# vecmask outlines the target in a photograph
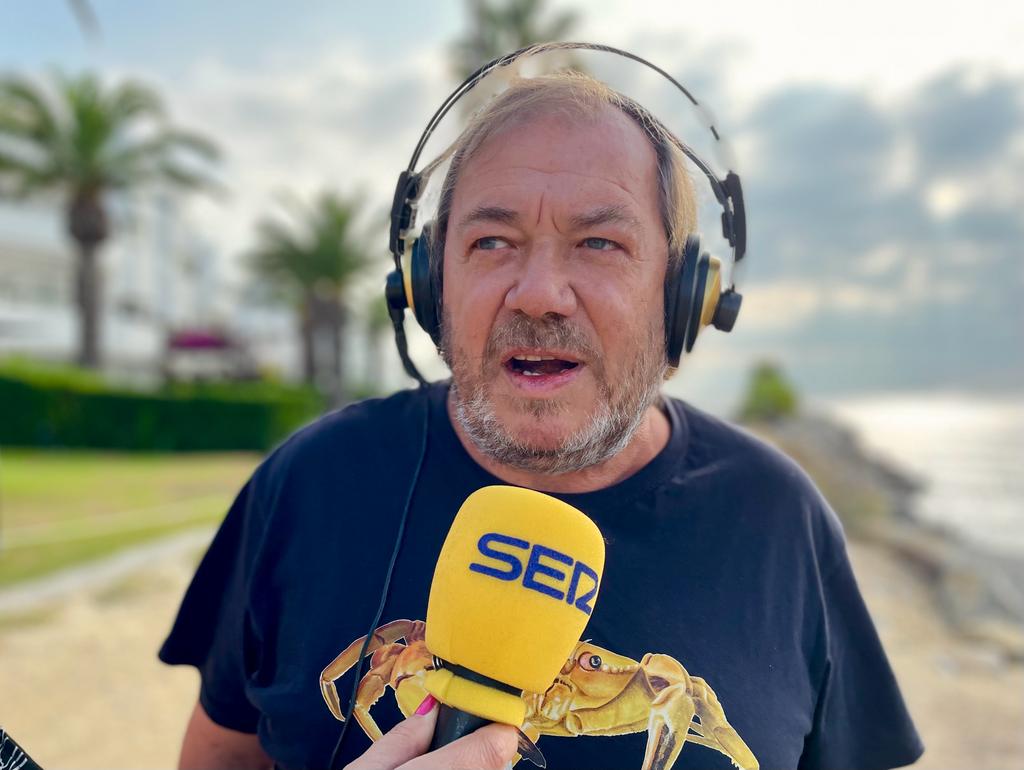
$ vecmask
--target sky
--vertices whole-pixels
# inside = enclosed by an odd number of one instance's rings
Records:
[[[781,361],[801,386],[816,392],[906,389],[1019,389],[1024,382],[1022,249],[1024,197],[1024,3],[864,0],[856,4],[818,1],[699,3],[594,0],[585,4],[552,2],[550,8],[575,10],[580,18],[576,38],[618,45],[653,60],[695,91],[733,142],[750,212],[750,257],[740,276],[746,301],[736,332],[704,334],[674,388],[736,393],[750,362],[766,356]],[[305,197],[327,187],[366,199],[368,211],[382,210],[428,116],[454,84],[448,46],[466,27],[463,2],[206,2],[144,3],[92,0],[102,31],[98,41],[86,41],[66,2],[5,2],[0,10],[0,72],[97,69],[112,80],[131,77],[151,83],[163,93],[175,122],[211,135],[227,152],[219,174],[231,190],[227,201],[193,200],[186,205],[187,218],[232,266],[251,243],[255,219],[273,212],[283,190]],[[678,102],[641,74],[617,67],[610,73],[704,155],[710,147]],[[716,253],[724,247],[708,223],[704,243]],[[432,356],[421,337],[417,351]]]

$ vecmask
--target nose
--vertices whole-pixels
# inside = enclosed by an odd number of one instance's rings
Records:
[[[550,313],[571,316],[577,310],[577,297],[570,280],[567,261],[555,245],[541,243],[531,249],[523,260],[515,282],[505,297],[505,308],[520,311],[532,317],[540,318]]]

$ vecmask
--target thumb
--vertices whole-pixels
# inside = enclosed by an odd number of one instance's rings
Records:
[[[518,735],[516,729],[509,725],[495,723],[483,727],[435,751],[412,760],[401,766],[400,770],[437,770],[441,768],[448,770],[502,770],[514,760],[518,747]]]

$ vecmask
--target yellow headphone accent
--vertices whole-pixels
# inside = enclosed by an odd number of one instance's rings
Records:
[[[721,260],[711,255],[708,259],[708,272],[705,287],[700,323],[701,327],[710,325],[718,306],[721,293]]]

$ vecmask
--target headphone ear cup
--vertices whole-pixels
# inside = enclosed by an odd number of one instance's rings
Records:
[[[677,265],[667,277],[665,289],[665,312],[666,358],[669,366],[678,367],[684,348],[689,351],[697,334],[690,331],[691,321],[694,314],[694,306],[697,305],[697,325],[699,328],[700,304],[696,293],[700,258],[700,239],[697,234],[687,236],[682,256]]]
[[[432,270],[433,223],[427,223],[413,244],[412,249],[410,272],[414,315],[421,328],[428,333],[436,346],[440,346],[441,337],[440,310],[440,287],[435,285],[436,280]]]

